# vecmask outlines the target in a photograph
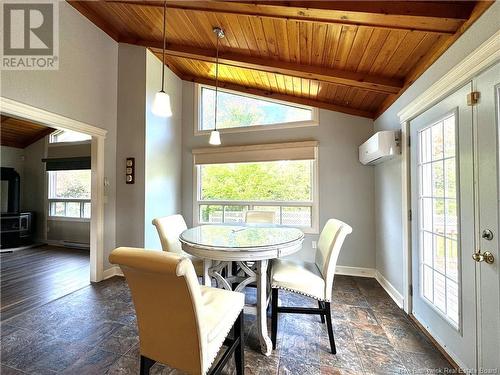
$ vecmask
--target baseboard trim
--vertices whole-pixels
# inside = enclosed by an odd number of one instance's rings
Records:
[[[372,278],[375,277],[375,269],[369,268],[358,267],[344,266],[336,266],[336,274],[341,275],[351,276],[364,277],[368,277]]]
[[[404,298],[390,282],[377,270],[374,277],[394,301],[400,308],[403,308],[404,304]]]
[[[122,271],[119,266],[112,266],[112,267],[105,270],[104,269],[103,276],[103,280],[105,280],[115,276],[119,276],[123,277],[124,276]]]

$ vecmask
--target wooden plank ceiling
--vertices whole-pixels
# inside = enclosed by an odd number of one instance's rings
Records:
[[[216,26],[222,27],[227,35],[220,43],[220,76],[221,86],[254,94],[375,118],[388,108],[492,3],[488,1],[200,1],[179,1],[167,0],[167,49],[165,62],[181,79],[214,85],[216,39],[212,29]],[[118,42],[123,42],[149,47],[161,60],[163,2],[107,0],[103,1],[69,1],[73,6]]]
[[[24,148],[55,131],[55,129],[24,120],[8,116],[2,114],[0,117],[1,120],[0,133],[1,146],[6,146],[18,148]]]

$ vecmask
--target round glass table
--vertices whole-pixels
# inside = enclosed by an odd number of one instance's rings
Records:
[[[211,287],[212,277],[216,280],[217,286],[229,290],[244,292],[244,288],[251,283],[256,283],[257,289],[257,301],[256,306],[245,306],[245,312],[255,311],[257,316],[259,335],[262,353],[270,356],[272,349],[271,341],[268,335],[266,313],[268,302],[268,287],[267,268],[270,260],[292,254],[301,249],[304,236],[303,232],[296,228],[281,227],[267,224],[243,224],[241,225],[204,225],[185,230],[179,237],[183,250],[188,253],[204,260],[204,284]],[[231,274],[231,262],[237,262],[239,269],[236,275]]]

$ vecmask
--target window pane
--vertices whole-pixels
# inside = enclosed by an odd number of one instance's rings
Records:
[[[457,242],[456,240],[446,239],[446,276],[450,278],[455,281],[458,281],[458,261]]]
[[[253,206],[253,208],[251,209],[258,211],[271,211],[275,212],[274,219],[274,223],[276,224],[280,224],[280,206]]]
[[[437,308],[443,312],[446,312],[446,294],[445,277],[437,272],[434,272],[434,303]]]
[[[245,213],[249,207],[245,206],[224,206],[224,223],[241,223],[245,222]]]
[[[459,313],[458,314],[459,309],[458,302],[459,304],[458,293],[458,284],[455,282],[448,279],[446,280],[447,294],[446,292],[447,300],[447,315],[454,323],[458,325]]]
[[[58,198],[85,199],[91,199],[91,170],[64,170],[62,171],[49,171],[49,198],[53,199]]]
[[[283,225],[310,227],[311,225],[311,207],[282,207],[282,215],[281,220]]]
[[[423,294],[429,301],[433,302],[433,273],[432,268],[428,267],[429,266],[424,265],[422,271],[423,269]]]
[[[200,205],[200,222],[205,223],[223,223],[223,206],[219,205]]]
[[[437,124],[433,125],[431,129],[432,135],[432,160],[438,160],[443,158],[443,126],[442,122]]]
[[[75,142],[87,140],[91,140],[91,136],[81,133],[73,131],[67,130],[58,130],[60,131],[56,131],[50,135],[49,139],[49,143],[68,142]]]
[[[455,135],[455,116],[453,115],[444,121],[444,157],[451,157],[455,156],[455,142],[456,144]]]
[[[51,202],[50,205],[50,216],[65,216],[65,202]]]
[[[200,166],[201,174],[201,200],[229,200],[252,201],[312,201],[312,161],[274,161],[272,162],[215,164]]]
[[[78,202],[66,202],[66,217],[72,217],[79,218],[80,216],[80,203]]]
[[[434,264],[433,268],[439,271],[444,274],[445,272],[445,238],[441,236],[435,235],[434,236]]]
[[[311,120],[312,118],[312,110],[294,106],[269,101],[221,91],[218,91],[217,121],[217,128],[233,128],[260,125],[268,125]],[[201,89],[201,119],[200,130],[209,130],[214,128],[214,118],[215,90],[205,87]]]
[[[433,190],[433,196],[436,197],[444,197],[444,186],[443,165],[443,161],[439,161],[437,162],[433,162],[432,165]]]
[[[445,196],[449,198],[456,198],[456,171],[455,158],[445,160],[445,168],[444,172],[445,182]]]
[[[83,217],[86,218],[90,218],[91,216],[91,203],[89,202],[85,202],[87,203],[84,203]]]

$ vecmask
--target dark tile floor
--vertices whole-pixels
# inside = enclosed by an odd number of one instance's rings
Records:
[[[318,316],[300,315],[281,315],[278,334],[278,347],[269,358],[260,354],[256,330],[255,316],[245,315],[246,345],[246,374],[405,374],[426,373],[430,370],[450,368],[450,364],[399,309],[374,279],[336,276],[332,308],[338,355],[330,354],[325,324],[321,324]],[[50,303],[4,321],[1,327],[1,375],[30,374],[138,374],[138,338],[133,304],[125,280],[116,277],[98,284],[89,286]],[[281,304],[315,306],[315,302],[305,297],[283,292],[280,296]],[[153,369],[152,374],[180,374],[158,363]],[[234,364],[225,369],[227,373],[234,373]]]

